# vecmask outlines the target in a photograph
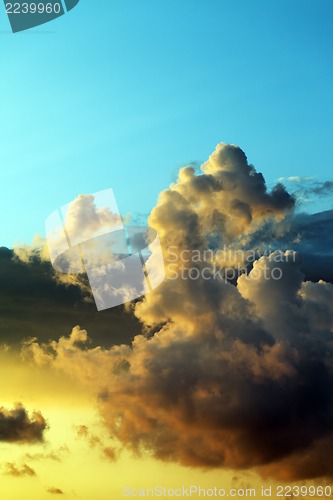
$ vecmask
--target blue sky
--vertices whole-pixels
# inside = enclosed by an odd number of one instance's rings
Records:
[[[295,176],[316,176],[319,180],[332,179],[331,142],[333,133],[332,1],[316,0],[215,0],[147,1],[82,0],[73,11],[49,24],[27,32],[11,35],[2,3],[0,10],[0,64],[2,78],[0,84],[1,245],[12,246],[15,241],[30,242],[35,233],[43,234],[45,218],[57,207],[68,202],[81,193],[89,193],[113,187],[121,212],[149,212],[154,205],[159,192],[173,181],[178,168],[190,162],[203,162],[220,141],[238,144],[258,170],[263,172],[269,183],[280,177]]]

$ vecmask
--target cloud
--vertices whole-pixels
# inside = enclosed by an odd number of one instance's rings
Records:
[[[272,234],[282,239],[288,232],[295,201],[280,184],[268,192],[262,175],[249,165],[243,151],[235,146],[220,144],[202,168],[202,174],[197,176],[192,166],[181,169],[177,182],[160,194],[157,205],[149,216],[149,225],[159,233],[166,265],[166,279],[162,285],[133,306],[134,312],[144,327],[142,335],[136,335],[131,345],[122,344],[111,347],[90,346],[87,331],[75,326],[70,336],[44,344],[33,339],[24,345],[25,356],[31,356],[37,365],[49,365],[81,380],[96,394],[102,416],[110,436],[137,455],[148,453],[158,459],[193,467],[212,468],[255,469],[264,476],[295,479],[332,476],[331,451],[333,444],[333,358],[332,329],[333,285],[320,280],[316,283],[304,282],[299,253],[292,250],[275,249],[267,255],[257,256],[247,275],[243,274],[230,283],[216,272],[214,259],[193,259],[195,253],[223,249],[226,244],[233,250],[251,248],[255,242],[264,244]],[[95,435],[84,425],[78,432],[93,445]],[[185,279],[181,273],[195,269],[196,279]],[[158,265],[153,252],[149,265],[153,268]],[[226,266],[226,259],[222,258],[220,266]],[[182,258],[184,250],[188,259]]]
[[[14,251],[15,256],[23,263],[29,264],[37,260],[43,261],[49,261],[49,255],[47,247],[45,244],[45,240],[38,235],[36,235],[30,245],[24,244],[15,246]]]
[[[82,425],[76,427],[77,436],[86,440],[91,448],[98,448],[102,452],[102,456],[108,460],[113,462],[116,461],[119,456],[120,451],[116,447],[112,446],[106,444],[105,439],[98,436],[89,430],[88,426]]]
[[[280,177],[277,182],[284,183],[288,182],[297,183],[313,181],[314,179],[314,177],[290,176],[288,177]]]
[[[265,226],[254,233],[249,244],[249,248],[258,248],[258,255],[262,252],[272,251],[280,249],[286,250],[291,248],[301,254],[300,268],[306,279],[316,282],[322,279],[329,282],[333,282],[333,211],[330,210],[311,215],[303,213],[295,214],[281,222],[270,226]]]
[[[295,189],[293,195],[297,201],[298,206],[306,203],[311,202],[313,197],[323,197],[331,195],[333,191],[333,181],[327,180],[322,182],[317,180],[313,177],[308,177],[293,176],[289,177],[282,177],[277,180],[280,182],[289,185],[289,187]]]
[[[67,231],[68,231],[71,241],[77,240],[82,241],[90,239],[92,234],[96,235],[98,234],[107,232],[122,224],[121,218],[116,206],[112,207],[105,206],[99,207],[94,196],[89,194],[80,194],[73,202],[69,204],[66,211],[64,223]]]
[[[131,312],[126,312],[122,306],[96,314],[96,307],[94,303],[86,301],[86,291],[82,292],[81,284],[74,280],[72,285],[64,284],[55,279],[55,273],[49,262],[41,260],[38,254],[26,262],[18,260],[12,250],[0,247],[0,313],[2,320],[0,324],[0,342],[16,347],[24,338],[37,337],[42,341],[46,341],[51,338],[58,339],[63,332],[70,331],[74,325],[78,323],[89,330],[93,344],[100,344],[108,346],[121,342],[129,343],[132,337],[141,330],[139,323]],[[81,280],[87,282],[86,278],[82,275]]]
[[[56,450],[52,451],[48,453],[27,453],[23,456],[25,460],[34,461],[39,461],[50,460],[54,461],[61,462],[62,460],[63,455],[69,453],[69,448],[65,445],[62,446]]]
[[[29,466],[26,464],[24,464],[20,466],[18,466],[11,462],[9,462],[5,464],[4,470],[3,474],[10,475],[16,477],[30,476],[32,477],[36,476],[36,472]]]
[[[225,242],[229,241],[237,236],[244,236],[254,231],[258,225],[272,218],[277,220],[285,217],[287,212],[293,209],[295,201],[286,191],[282,184],[278,184],[268,193],[263,175],[257,172],[253,166],[248,163],[246,156],[241,149],[233,145],[219,144],[206,163],[202,165],[202,175],[196,175],[194,167],[185,167],[180,170],[177,182],[171,185],[171,189],[161,193],[158,202],[149,219],[150,225],[158,231],[159,236],[163,237],[172,224],[175,231],[184,232],[183,227],[187,228],[190,224],[194,232],[193,239],[200,231],[202,237],[218,235],[222,232]],[[170,216],[166,214],[170,209]]]
[[[61,490],[61,489],[53,487],[51,487],[47,489],[47,492],[51,494],[61,495],[65,493]]]
[[[317,182],[311,187],[303,191],[307,195],[311,195],[311,194],[319,196],[324,196],[332,194],[333,190],[333,182],[331,181],[327,181],[323,182]]]
[[[11,443],[35,443],[42,442],[44,438],[44,432],[47,427],[46,421],[40,412],[33,411],[31,418],[28,414],[27,410],[19,403],[13,408],[15,409],[8,410],[4,408],[0,408],[0,441]]]

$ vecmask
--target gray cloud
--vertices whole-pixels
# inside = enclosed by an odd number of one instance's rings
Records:
[[[329,180],[323,181],[319,181],[314,177],[310,177],[293,176],[289,177],[281,177],[278,181],[287,185],[293,192],[295,199],[297,199],[299,205],[301,205],[305,202],[311,201],[311,198],[316,197],[323,197],[331,195],[333,191],[333,181]]]
[[[28,414],[27,410],[21,404],[17,404],[13,409],[9,410],[4,408],[0,408],[0,441],[12,443],[35,443],[44,441],[43,434],[47,427],[46,421],[40,412],[33,412],[31,418]]]
[[[0,326],[0,342],[12,345],[19,345],[23,338],[37,337],[42,341],[58,337],[65,331],[70,332],[74,324],[79,323],[90,330],[93,344],[101,344],[109,346],[119,342],[129,342],[134,335],[140,331],[140,325],[133,315],[122,307],[97,313],[95,303],[86,300],[87,295],[76,282],[72,285],[59,283],[49,262],[40,260],[38,253],[29,258],[28,262],[23,262],[15,258],[14,251],[4,248],[0,248],[0,313],[2,320]],[[86,278],[81,275],[80,280],[86,283]]]
[[[308,196],[314,195],[319,196],[327,196],[332,194],[333,190],[333,181],[328,181],[321,182],[315,181],[314,181],[310,187],[304,188],[300,190],[301,194]]]

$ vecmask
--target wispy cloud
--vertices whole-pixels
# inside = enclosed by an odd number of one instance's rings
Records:
[[[28,476],[32,477],[36,476],[36,472],[31,467],[26,464],[21,465],[17,465],[11,462],[9,462],[5,464],[3,473],[6,475],[10,475],[15,477],[19,477]]]
[[[116,461],[119,456],[119,450],[114,446],[108,445],[106,442],[105,437],[101,437],[93,433],[88,427],[89,426],[81,425],[76,427],[77,436],[86,440],[91,448],[97,448],[101,450],[103,457],[111,461]]]
[[[297,183],[313,181],[314,179],[314,177],[309,177],[295,176],[291,176],[289,177],[280,177],[277,181],[277,182],[288,183]]]
[[[314,177],[309,177],[291,176],[289,177],[281,177],[277,181],[285,184],[290,184],[290,187],[294,187],[295,190],[293,192],[294,196],[302,203],[306,203],[312,200],[308,198],[312,196],[322,197],[327,196],[332,194],[333,190],[333,181],[328,180],[324,181],[319,181]]]

